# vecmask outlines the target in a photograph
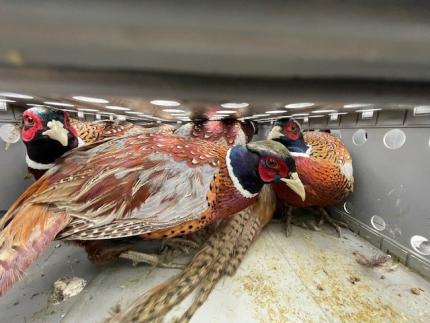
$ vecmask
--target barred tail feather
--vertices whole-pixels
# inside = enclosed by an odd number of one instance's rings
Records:
[[[156,321],[165,315],[175,306],[180,303],[192,292],[196,289],[200,287],[199,293],[196,297],[196,304],[186,314],[187,317],[195,312],[213,288],[222,275],[229,262],[234,255],[234,251],[237,241],[241,236],[241,231],[245,223],[250,216],[251,210],[248,209],[236,215],[229,221],[225,223],[219,231],[213,234],[204,245],[202,249],[194,257],[189,264],[182,272],[172,279],[143,295],[134,301],[125,311],[117,313],[108,319],[105,323],[122,322],[139,322]]]
[[[155,322],[160,320],[175,306],[180,304],[192,291],[199,289],[193,303],[176,322],[188,322],[194,314],[207,298],[219,280],[225,275],[233,275],[251,245],[262,229],[270,220],[276,208],[276,197],[273,191],[269,186],[264,186],[257,203],[235,215],[228,220],[224,220],[221,225],[210,237],[184,270],[174,278],[160,285],[138,298],[123,311],[117,312],[104,322],[107,323]]]

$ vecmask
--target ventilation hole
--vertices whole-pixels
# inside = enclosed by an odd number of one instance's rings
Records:
[[[344,211],[348,214],[351,214],[352,210],[352,203],[347,201],[347,202],[344,203],[343,207]]]
[[[7,123],[1,126],[0,127],[0,138],[5,142],[10,144],[18,142],[20,138],[20,131],[15,125]]]
[[[422,255],[428,256],[429,254],[430,256],[430,241],[426,238],[422,236],[418,235],[416,235],[412,237],[410,241],[411,245],[416,252]]]
[[[386,224],[383,218],[377,215],[373,215],[371,219],[371,223],[374,228],[379,231],[382,231],[386,229]]]
[[[362,145],[367,141],[368,135],[367,137],[367,132],[363,129],[359,129],[353,134],[352,139],[353,143],[358,146]]]
[[[393,150],[398,149],[403,146],[406,140],[406,136],[404,132],[402,130],[398,129],[392,129],[385,134],[383,138],[384,145],[388,148]]]

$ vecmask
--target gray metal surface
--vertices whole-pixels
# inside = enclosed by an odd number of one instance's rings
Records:
[[[174,5],[169,1],[81,1],[24,1],[2,0],[0,15],[0,63],[16,66],[69,66],[108,69],[175,71],[186,73],[212,73],[230,75],[290,77],[355,77],[405,79],[430,79],[430,18],[429,4],[424,1],[361,1],[327,1],[316,0],[304,2],[282,1],[219,1],[215,2],[183,1]]]
[[[185,104],[195,101],[202,103],[247,102],[258,109],[253,112],[263,113],[268,108],[281,108],[285,103],[300,102],[330,102],[338,105],[342,103],[368,102],[376,104],[428,104],[430,82],[403,82],[348,79],[301,79],[291,78],[287,79],[245,78],[234,76],[194,75],[169,73],[168,72],[101,70],[67,67],[32,67],[24,66],[19,68],[0,65],[0,91],[7,91],[49,96],[53,94],[64,96],[84,95],[91,96],[124,96],[142,98],[149,100],[156,98],[164,98],[181,100]]]
[[[26,179],[25,177],[28,173],[25,161],[25,148],[22,142],[13,145],[5,152],[5,143],[0,140],[0,211],[7,210],[8,208],[23,191],[32,183],[33,179]]]
[[[401,265],[393,270],[363,267],[356,262],[352,252],[358,251],[367,256],[377,255],[380,251],[356,235],[346,230],[342,239],[337,239],[330,227],[320,232],[311,232],[294,226],[291,237],[286,238],[282,226],[273,222],[263,232],[248,253],[238,271],[233,277],[226,277],[219,282],[207,301],[193,318],[192,322],[388,322],[428,322],[430,318],[430,283]],[[143,293],[175,274],[176,270],[163,269],[144,266],[132,267],[127,261],[101,267],[92,265],[86,260],[84,250],[63,244],[60,248],[53,248],[55,244],[35,263],[19,283],[3,297],[0,303],[1,322],[102,322],[111,308],[118,303],[124,306]],[[67,275],[85,278],[89,283],[82,293],[58,305],[47,305],[53,282]],[[184,304],[171,313],[167,322],[181,313],[190,299],[186,299]],[[411,294],[411,288],[423,288],[421,295]],[[359,280],[352,285],[351,279]]]
[[[406,141],[402,147],[396,150],[388,149],[383,142],[383,137],[391,129],[371,128],[363,128],[367,133],[367,141],[362,145],[358,146],[354,144],[352,138],[357,129],[341,129],[341,136],[351,154],[353,159],[355,183],[354,192],[348,200],[347,209],[354,218],[370,227],[377,229],[371,222],[373,216],[379,216],[385,221],[385,229],[381,230],[379,233],[407,248],[410,252],[414,252],[410,243],[411,236],[419,235],[429,238],[430,228],[428,190],[430,179],[430,149],[429,145],[430,133],[430,128],[401,128],[406,136]],[[422,256],[430,262],[430,256]]]
[[[25,179],[25,176],[28,174],[27,167],[25,160],[25,147],[21,140],[17,143],[10,146],[8,150],[4,150],[6,146],[4,141],[0,139],[0,211],[6,211],[19,195],[32,183],[32,179]],[[12,110],[0,111],[0,126],[6,123],[15,123],[15,117]]]

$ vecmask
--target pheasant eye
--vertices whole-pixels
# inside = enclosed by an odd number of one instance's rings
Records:
[[[294,124],[290,124],[288,128],[287,127],[288,130],[293,132],[297,131],[297,126]]]
[[[277,162],[275,162],[277,161],[271,158],[269,158],[266,163],[269,168],[277,168],[278,166]]]
[[[24,119],[24,125],[27,126],[33,126],[34,124],[34,119],[30,116],[25,116]]]

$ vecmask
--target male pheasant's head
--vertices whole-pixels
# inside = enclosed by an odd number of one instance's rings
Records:
[[[24,111],[22,117],[23,121],[21,134],[24,142],[29,143],[39,140],[51,141],[50,140],[56,141],[65,147],[69,145],[69,140],[77,137],[77,131],[71,126],[69,117],[67,112],[47,107],[34,107]]]
[[[309,148],[306,144],[304,140],[303,135],[300,124],[295,119],[291,118],[283,118],[277,120],[274,127],[268,135],[268,139],[273,140],[280,142],[286,146],[292,153],[306,153]]]
[[[46,169],[66,152],[78,146],[78,136],[76,130],[71,126],[69,117],[67,112],[47,107],[34,107],[23,112],[22,119],[22,124],[21,137],[27,148],[27,163],[30,168],[37,169]]]
[[[230,177],[237,190],[245,197],[250,198],[257,195],[260,191],[264,184],[283,182],[295,192],[304,200],[305,198],[305,189],[297,173],[294,159],[288,150],[280,143],[270,140],[252,142],[246,145],[237,145],[229,149],[226,160]]]

